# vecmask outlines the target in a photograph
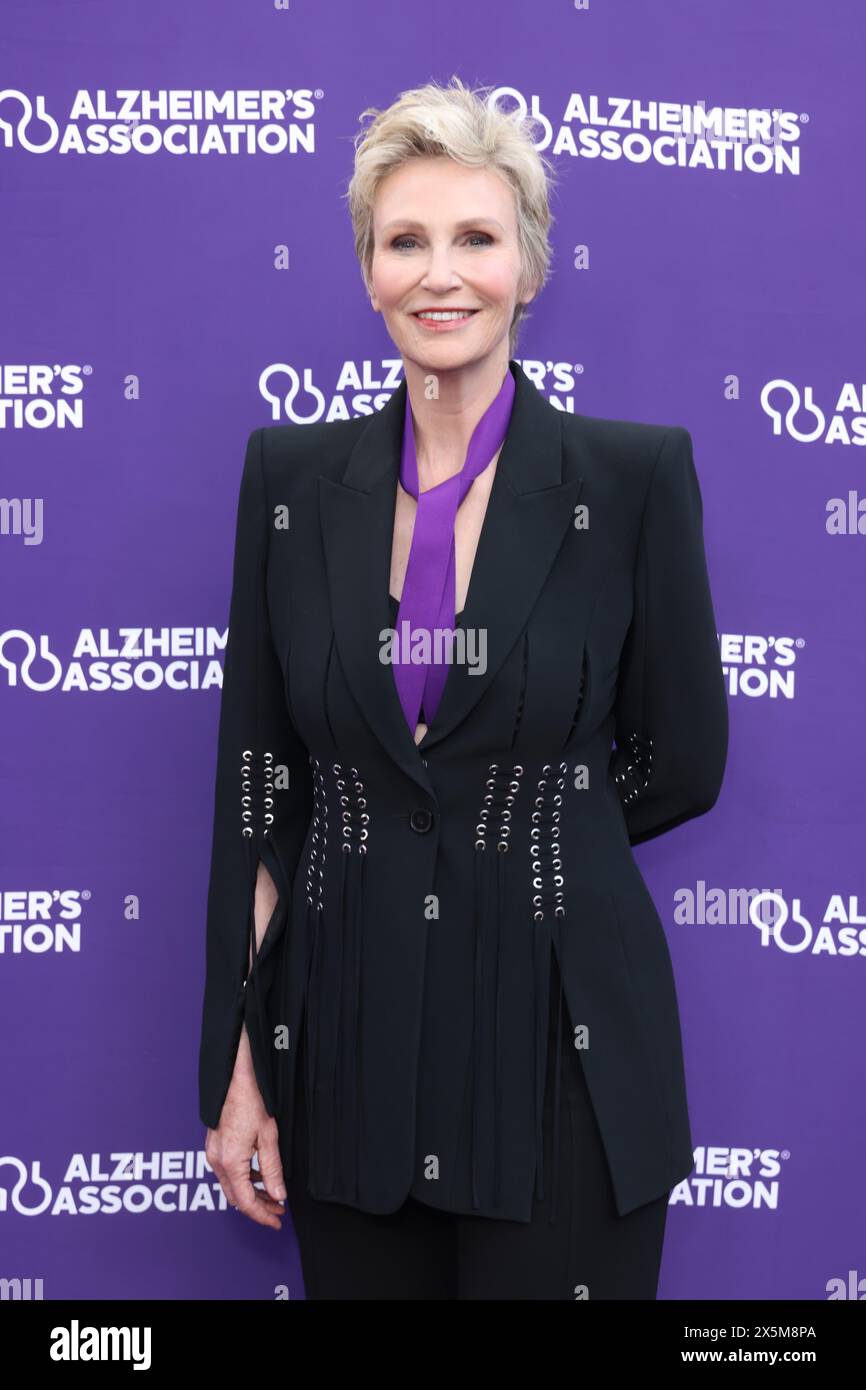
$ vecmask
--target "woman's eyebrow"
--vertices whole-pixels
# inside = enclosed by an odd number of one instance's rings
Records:
[[[496,218],[482,216],[462,220],[456,224],[456,230],[462,230],[485,223],[499,227],[502,231],[506,230]],[[385,232],[391,227],[399,225],[409,230],[409,228],[423,230],[424,224],[412,219],[395,218],[383,225],[381,230]]]

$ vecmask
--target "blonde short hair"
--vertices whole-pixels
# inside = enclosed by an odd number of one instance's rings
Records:
[[[509,184],[515,197],[521,270],[518,293],[525,294],[536,284],[539,293],[549,277],[552,252],[548,235],[554,219],[550,209],[550,192],[555,180],[555,168],[535,148],[532,142],[537,122],[528,115],[522,120],[487,103],[485,97],[492,87],[467,88],[456,75],[446,87],[433,82],[405,92],[387,109],[367,108],[359,118],[374,117],[372,123],[356,135],[354,172],[346,194],[354,232],[355,248],[368,294],[374,246],[374,201],[381,181],[412,157],[445,157],[467,166],[493,169]],[[514,356],[518,326],[527,308],[518,302],[510,329],[510,356]]]

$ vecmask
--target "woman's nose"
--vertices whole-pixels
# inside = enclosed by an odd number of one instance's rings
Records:
[[[433,248],[429,251],[427,265],[425,269],[424,280],[425,285],[432,290],[436,288],[445,289],[450,288],[460,280],[454,268],[451,249],[447,247]]]

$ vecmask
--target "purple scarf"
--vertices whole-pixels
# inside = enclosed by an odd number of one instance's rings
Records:
[[[394,665],[395,679],[402,707],[413,736],[423,706],[425,723],[431,723],[442,696],[449,666],[435,660],[434,629],[455,630],[456,567],[454,529],[457,510],[473,481],[488,466],[506,437],[515,391],[515,381],[509,366],[501,389],[474,429],[462,471],[420,494],[411,404],[407,387],[400,475],[401,486],[418,502],[411,547],[398,613],[397,632],[404,632],[401,622],[408,622],[412,638],[419,631],[430,634],[431,663],[412,663],[401,639],[401,662]]]

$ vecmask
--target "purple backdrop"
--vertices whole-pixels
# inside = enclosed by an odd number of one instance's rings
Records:
[[[863,200],[857,153],[864,130],[863,6],[844,0],[824,19],[804,0],[524,5],[439,1],[434,22],[400,4],[99,3],[5,3],[0,98],[2,225],[0,366],[0,691],[2,695],[0,889],[4,1080],[0,1110],[0,1278],[41,1279],[44,1297],[303,1297],[291,1223],[278,1237],[228,1212],[203,1158],[196,1071],[216,731],[236,500],[247,434],[259,424],[360,413],[383,403],[399,378],[394,348],[364,296],[344,200],[359,113],[431,78],[499,84],[497,99],[543,116],[561,181],[555,203],[555,274],[524,330],[517,355],[545,393],[566,411],[683,425],[693,434],[723,662],[730,688],[731,748],[725,788],[713,812],[636,851],[668,931],[681,1005],[697,1167],[672,1196],[660,1297],[818,1299],[866,1296],[865,1216],[856,1192],[864,1165],[862,1007],[866,922],[864,866],[864,550],[866,543]],[[773,931],[749,920],[748,891],[777,893]],[[691,137],[695,113],[712,127]]]

